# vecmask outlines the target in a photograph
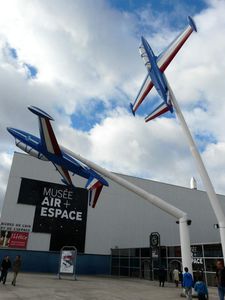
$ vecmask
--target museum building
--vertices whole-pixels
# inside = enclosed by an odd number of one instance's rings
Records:
[[[157,271],[160,266],[164,266],[167,270],[169,281],[171,277],[171,271],[175,266],[181,269],[181,259],[179,235],[179,227],[176,219],[110,180],[109,187],[104,187],[96,206],[94,209],[88,205],[88,192],[84,188],[86,181],[77,175],[71,176],[76,189],[69,188],[61,182],[60,176],[51,163],[39,160],[28,155],[15,152],[14,155],[1,214],[0,256],[7,254],[13,256],[19,253],[23,256],[23,271],[53,272],[57,273],[59,251],[64,246],[75,246],[78,252],[77,265],[77,272],[81,274],[110,274],[118,276],[129,276],[143,278],[152,280],[157,279]],[[206,193],[202,191],[119,174],[118,175],[149,192],[158,196],[167,202],[187,213],[191,223],[189,227],[192,247],[193,261],[193,270],[203,272],[209,285],[214,285],[215,267],[215,260],[222,257],[219,232],[214,226],[217,222]],[[152,232],[157,232],[160,236],[160,243],[157,250],[150,247],[149,237]],[[225,196],[218,195],[219,200],[225,211]]]

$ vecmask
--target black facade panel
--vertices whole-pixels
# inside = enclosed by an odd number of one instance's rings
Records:
[[[64,245],[73,245],[77,247],[78,252],[84,252],[85,243],[87,212],[88,193],[86,189],[78,188],[71,188],[67,186],[58,184],[22,178],[18,200],[18,204],[34,205],[36,206],[32,232],[51,233],[50,248],[49,250],[54,251],[60,250]]]

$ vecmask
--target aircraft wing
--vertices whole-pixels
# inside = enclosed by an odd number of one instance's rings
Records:
[[[173,41],[162,53],[158,56],[157,61],[158,66],[163,73],[167,67],[176,55],[186,41],[189,37],[193,31],[197,31],[197,29],[193,20],[189,15],[188,20],[189,24],[188,25]]]
[[[188,16],[188,20],[189,24],[188,25],[174,40],[157,58],[157,64],[162,73],[163,72],[166,71],[165,70],[176,55],[180,49],[189,37],[193,31],[197,31],[196,26],[192,18]],[[136,111],[141,104],[144,100],[152,88],[153,87],[153,83],[152,83],[149,75],[147,75],[137,96],[133,104],[129,105],[131,106],[132,113],[135,114]]]
[[[42,147],[50,153],[55,155],[58,157],[62,157],[62,153],[59,146],[54,133],[53,129],[51,125],[50,120],[54,120],[47,113],[38,108],[34,106],[31,106],[27,108],[32,112],[38,116],[39,120],[39,127]],[[58,165],[54,163],[54,165],[63,178],[63,182],[67,184],[72,185],[72,181],[69,174],[68,170],[59,165]]]

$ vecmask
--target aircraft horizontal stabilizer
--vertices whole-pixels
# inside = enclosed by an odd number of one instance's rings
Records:
[[[159,116],[169,111],[169,108],[167,104],[166,105],[164,101],[163,103],[162,103],[152,112],[145,118],[145,122],[147,122],[154,119]]]
[[[29,106],[28,109],[33,113],[39,116],[39,117],[54,121],[54,119],[48,114],[42,110],[34,106]]]

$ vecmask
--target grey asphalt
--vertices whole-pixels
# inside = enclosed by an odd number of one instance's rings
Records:
[[[104,300],[148,300],[158,300],[171,299],[175,300],[180,299],[181,288],[175,288],[172,284],[168,284],[163,288],[158,287],[158,283],[145,280],[122,278],[118,279],[118,278],[94,276],[78,276],[76,281],[69,279],[63,279],[59,280],[56,276],[50,275],[22,273],[18,275],[18,281],[15,287],[11,285],[12,274],[9,272],[6,284],[0,284],[0,300],[27,300],[25,299],[39,300],[51,299],[58,300]],[[210,300],[218,299],[216,288],[210,288]]]

